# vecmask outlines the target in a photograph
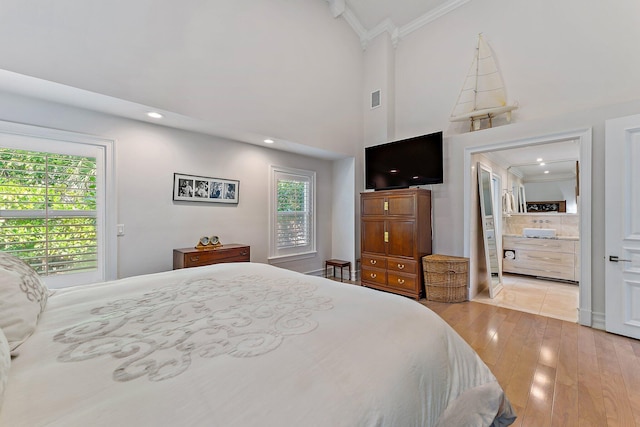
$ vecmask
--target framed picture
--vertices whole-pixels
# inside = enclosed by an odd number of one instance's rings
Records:
[[[185,201],[217,203],[237,204],[239,199],[239,181],[226,179],[197,176],[174,173],[173,201]]]
[[[562,213],[566,212],[566,201],[541,201],[537,202],[527,202],[527,213],[535,213],[558,212]]]

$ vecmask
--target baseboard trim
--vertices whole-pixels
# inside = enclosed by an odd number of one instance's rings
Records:
[[[591,319],[592,317],[592,322],[591,326],[596,329],[605,330],[606,330],[606,322],[605,324],[606,317],[605,313],[596,312],[592,312]]]

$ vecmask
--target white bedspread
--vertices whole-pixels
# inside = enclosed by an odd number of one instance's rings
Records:
[[[305,275],[262,264],[236,263],[189,269],[130,278],[96,285],[58,290],[51,296],[34,335],[18,349],[20,355],[12,360],[4,403],[0,411],[0,426],[382,426],[490,425],[500,412],[509,420],[510,407],[491,372],[470,347],[438,316],[412,299]]]

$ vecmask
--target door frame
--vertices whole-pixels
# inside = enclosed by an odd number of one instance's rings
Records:
[[[577,140],[580,148],[579,152],[580,170],[579,168],[580,195],[578,202],[580,240],[580,269],[578,319],[579,324],[586,326],[592,326],[592,316],[591,231],[592,213],[591,204],[592,190],[591,186],[592,178],[592,127],[520,139],[511,140],[464,148],[464,257],[470,257],[471,229],[471,191],[472,155],[499,150],[525,147],[572,140]]]

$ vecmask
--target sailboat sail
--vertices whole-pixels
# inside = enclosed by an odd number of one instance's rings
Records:
[[[500,113],[509,113],[518,107],[514,105],[507,105],[505,89],[498,68],[489,48],[481,35],[479,35],[476,53],[455,106],[450,117],[450,121],[459,121],[471,119],[473,124],[474,119],[491,118]]]

